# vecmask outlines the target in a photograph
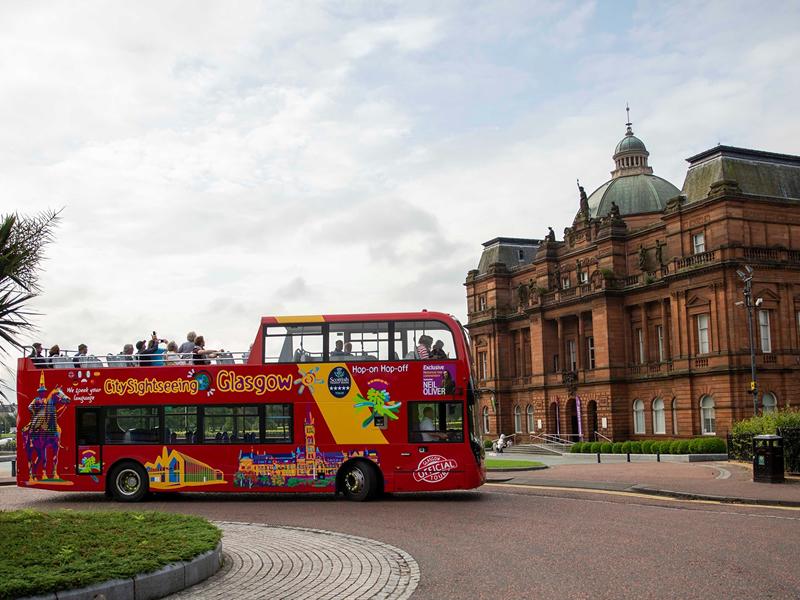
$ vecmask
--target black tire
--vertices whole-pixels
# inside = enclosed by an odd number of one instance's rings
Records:
[[[364,462],[357,461],[348,464],[344,467],[341,476],[341,491],[346,499],[359,502],[371,499],[377,493],[377,479],[371,466]]]
[[[109,481],[108,486],[108,490],[116,501],[125,502],[138,502],[142,500],[147,496],[149,489],[149,483],[146,471],[140,464],[132,462],[127,462],[116,465],[108,475]]]

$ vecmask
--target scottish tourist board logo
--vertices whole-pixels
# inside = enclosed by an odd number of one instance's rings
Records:
[[[328,376],[328,387],[331,394],[337,398],[344,398],[349,392],[351,388],[351,378],[349,373],[345,367],[335,367]]]
[[[443,481],[449,474],[449,472],[457,468],[457,461],[454,459],[446,458],[440,455],[430,455],[423,458],[419,463],[416,470],[413,475],[416,482],[437,483]]]

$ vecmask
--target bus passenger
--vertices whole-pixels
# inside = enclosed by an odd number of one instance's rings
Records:
[[[88,348],[86,344],[79,344],[78,348],[78,352],[73,358],[73,363],[76,368],[79,368],[87,366],[88,360],[87,358]]]
[[[47,364],[47,368],[54,368],[55,366],[53,358],[60,356],[60,347],[56,344],[50,348],[48,355]]]
[[[177,351],[179,354],[183,355],[183,359],[187,360],[191,359],[191,355],[194,349],[196,340],[196,333],[193,331],[189,331],[187,335],[186,341],[181,344]]]
[[[135,367],[137,363],[135,357],[133,356],[134,352],[134,348],[132,344],[125,344],[122,351],[121,356],[121,360],[122,366],[127,367]]]
[[[441,340],[437,340],[434,344],[431,350],[430,357],[434,359],[448,359],[447,353],[443,349],[444,342]]]
[[[136,341],[136,356],[135,354],[136,361],[139,366],[147,366],[150,362],[150,358],[147,352],[146,342],[144,340]]]
[[[431,356],[431,345],[433,341],[433,338],[425,334],[419,337],[419,342],[416,348],[417,358],[422,359],[429,359]]]
[[[432,407],[428,406],[423,409],[423,417],[419,423],[419,430],[422,432],[421,437],[423,442],[437,441],[445,438],[447,436],[437,431],[437,427],[434,425],[433,420],[434,413]]]
[[[340,358],[344,356],[343,345],[343,341],[338,339],[335,343],[335,349],[331,351],[330,356],[332,358]]]
[[[178,347],[176,341],[170,341],[167,346],[166,352],[164,356],[164,361],[167,366],[181,365],[185,364],[182,358],[181,354],[178,353]]]
[[[205,349],[205,341],[203,336],[200,335],[195,337],[195,345],[192,354],[193,365],[210,365],[210,358],[214,358],[218,355],[216,350],[209,350]]]
[[[47,360],[42,353],[43,351],[42,344],[38,342],[32,344],[32,350],[29,356],[32,360],[33,364],[38,368],[45,368],[47,364]]]
[[[353,357],[352,350],[352,342],[348,342],[344,344],[344,356],[347,357]]]

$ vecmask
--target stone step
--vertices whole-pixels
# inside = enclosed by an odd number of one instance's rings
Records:
[[[539,444],[518,444],[505,449],[503,453],[520,454],[538,454],[559,456],[563,452],[549,445]]]

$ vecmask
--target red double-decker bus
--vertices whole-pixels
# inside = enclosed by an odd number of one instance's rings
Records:
[[[263,318],[249,354],[221,353],[212,358],[198,354],[158,357],[119,355],[57,357],[51,360],[20,358],[18,366],[18,486],[53,490],[105,492],[120,501],[139,501],[150,492],[189,491],[270,492],[337,492],[352,500],[365,500],[386,492],[473,489],[485,483],[483,448],[477,436],[475,403],[467,339],[458,321],[445,314],[425,311],[412,313]]]

